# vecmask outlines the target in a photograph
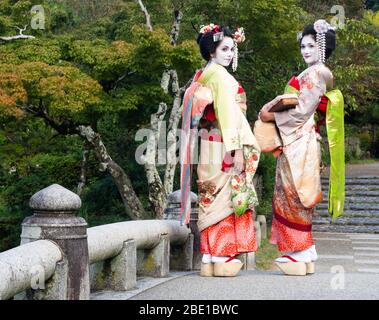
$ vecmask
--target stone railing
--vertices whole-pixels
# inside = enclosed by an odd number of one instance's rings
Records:
[[[63,255],[58,245],[51,241],[47,240],[41,240],[26,244],[5,252],[0,253],[0,300],[9,299],[21,292],[31,288],[41,288],[40,280],[49,279],[56,273],[58,274],[60,269],[65,266],[61,262],[63,259]],[[53,295],[59,291],[56,285],[50,298],[58,300],[64,298],[57,295]],[[57,281],[50,281],[50,288],[54,287],[53,282],[57,285]],[[46,285],[43,282],[42,286]]]
[[[34,211],[33,216],[27,217],[22,224],[21,245],[10,250],[0,253],[0,300],[9,299],[83,300],[89,299],[90,291],[106,290],[123,291],[136,287],[137,276],[166,277],[170,270],[193,270],[199,268],[201,259],[199,251],[199,233],[197,229],[197,196],[192,194],[192,211],[190,228],[180,225],[178,217],[180,200],[180,192],[176,191],[168,197],[168,204],[164,220],[130,221],[99,226],[87,229],[87,222],[82,218],[74,215],[81,206],[81,199],[74,193],[56,184],[35,194],[30,200],[30,206]],[[258,216],[255,225],[258,243],[265,233],[265,221],[263,216]],[[239,256],[245,263],[245,269],[253,268],[255,263],[254,253]]]
[[[10,250],[0,253],[0,299],[48,299],[69,300],[89,299],[90,290],[101,290],[105,289],[121,291],[131,289],[136,286],[136,275],[158,277],[166,277],[170,269],[183,270],[192,270],[193,251],[193,236],[187,226],[180,226],[179,221],[159,220],[130,221],[99,226],[87,229],[87,223],[83,218],[75,216],[75,212],[81,207],[81,200],[76,194],[58,185],[53,185],[35,194],[30,201],[30,206],[34,211],[33,216],[27,217],[22,224],[21,245]]]

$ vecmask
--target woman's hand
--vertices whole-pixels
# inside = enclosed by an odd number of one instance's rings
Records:
[[[236,151],[235,149],[234,162],[234,170],[236,174],[240,174],[244,169],[244,162],[243,149],[237,149]]]
[[[259,118],[264,122],[275,122],[275,117],[273,112],[270,112],[262,108],[261,112],[260,110]]]
[[[269,102],[264,105],[259,113],[259,117],[261,121],[266,122],[275,122],[275,118],[274,113],[268,111],[274,106],[274,105],[278,103],[278,101],[283,97],[280,95],[276,97],[276,98]]]

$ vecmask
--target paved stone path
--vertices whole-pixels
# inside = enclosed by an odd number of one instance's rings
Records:
[[[264,271],[251,270],[241,272],[240,276],[233,278],[204,278],[199,276],[197,272],[189,273],[171,273],[170,277],[161,279],[146,279],[138,282],[138,289],[123,293],[107,292],[93,293],[91,299],[142,300],[169,300],[173,299],[186,300],[205,300],[209,299],[222,300],[286,299],[325,299],[329,300],[348,299],[379,299],[379,235],[367,234],[319,233],[314,233],[319,259],[316,264],[316,274],[303,277],[284,276],[278,270]]]
[[[125,292],[99,292],[90,294],[92,300],[128,300],[169,300],[173,299],[186,300],[205,300],[209,299],[222,300],[287,299],[322,299],[329,300],[352,299],[379,299],[379,234],[314,232],[315,240],[319,258],[316,264],[316,274],[303,277],[284,276],[279,270],[261,271],[256,270],[242,271],[238,277],[232,278],[204,278],[199,276],[197,272],[171,272],[169,277],[159,279],[147,278],[139,279],[136,289]],[[379,177],[379,162],[369,164],[346,165],[346,177],[354,179],[358,177]],[[365,196],[376,197],[377,190],[358,186],[366,183],[360,183],[347,193],[347,200],[356,203],[358,196]],[[328,168],[322,175],[328,177]],[[356,213],[351,217],[347,216],[350,220],[355,218]],[[367,190],[372,193],[368,196]]]
[[[346,165],[346,169],[345,171],[346,177],[370,176],[379,176],[379,162],[374,162],[376,163],[360,164],[350,164]],[[323,172],[323,176],[329,176],[329,168],[326,168]]]

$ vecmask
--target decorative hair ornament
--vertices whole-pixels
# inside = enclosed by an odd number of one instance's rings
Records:
[[[322,19],[315,21],[314,26],[313,26],[317,34],[316,35],[316,42],[318,46],[319,50],[320,61],[325,64],[326,46],[326,33],[330,30],[334,30],[334,28],[326,21]]]
[[[203,34],[213,31],[217,33],[219,33],[221,31],[219,26],[212,23],[211,24],[204,26],[206,25],[202,25],[200,28],[199,34]]]
[[[234,55],[232,65],[232,69],[235,73],[238,67],[238,44],[243,43],[246,39],[245,35],[244,28],[241,27],[236,30],[233,36],[234,42]]]
[[[222,32],[217,32],[219,33],[215,33],[213,36],[213,41],[216,42],[222,41],[224,38],[224,33]]]
[[[200,34],[204,34],[210,32],[214,32],[213,39],[214,42],[217,42],[223,40],[224,36],[224,34],[221,30],[219,25],[216,25],[212,23],[211,24],[204,26],[206,25],[202,25],[199,32]]]

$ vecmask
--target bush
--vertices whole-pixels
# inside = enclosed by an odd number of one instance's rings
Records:
[[[272,200],[275,182],[276,164],[276,158],[270,153],[262,153],[261,156],[257,172],[257,174],[262,176],[262,180],[263,184],[262,189],[262,196],[259,200],[259,204],[256,209],[257,215],[265,215],[271,221],[272,205]]]

